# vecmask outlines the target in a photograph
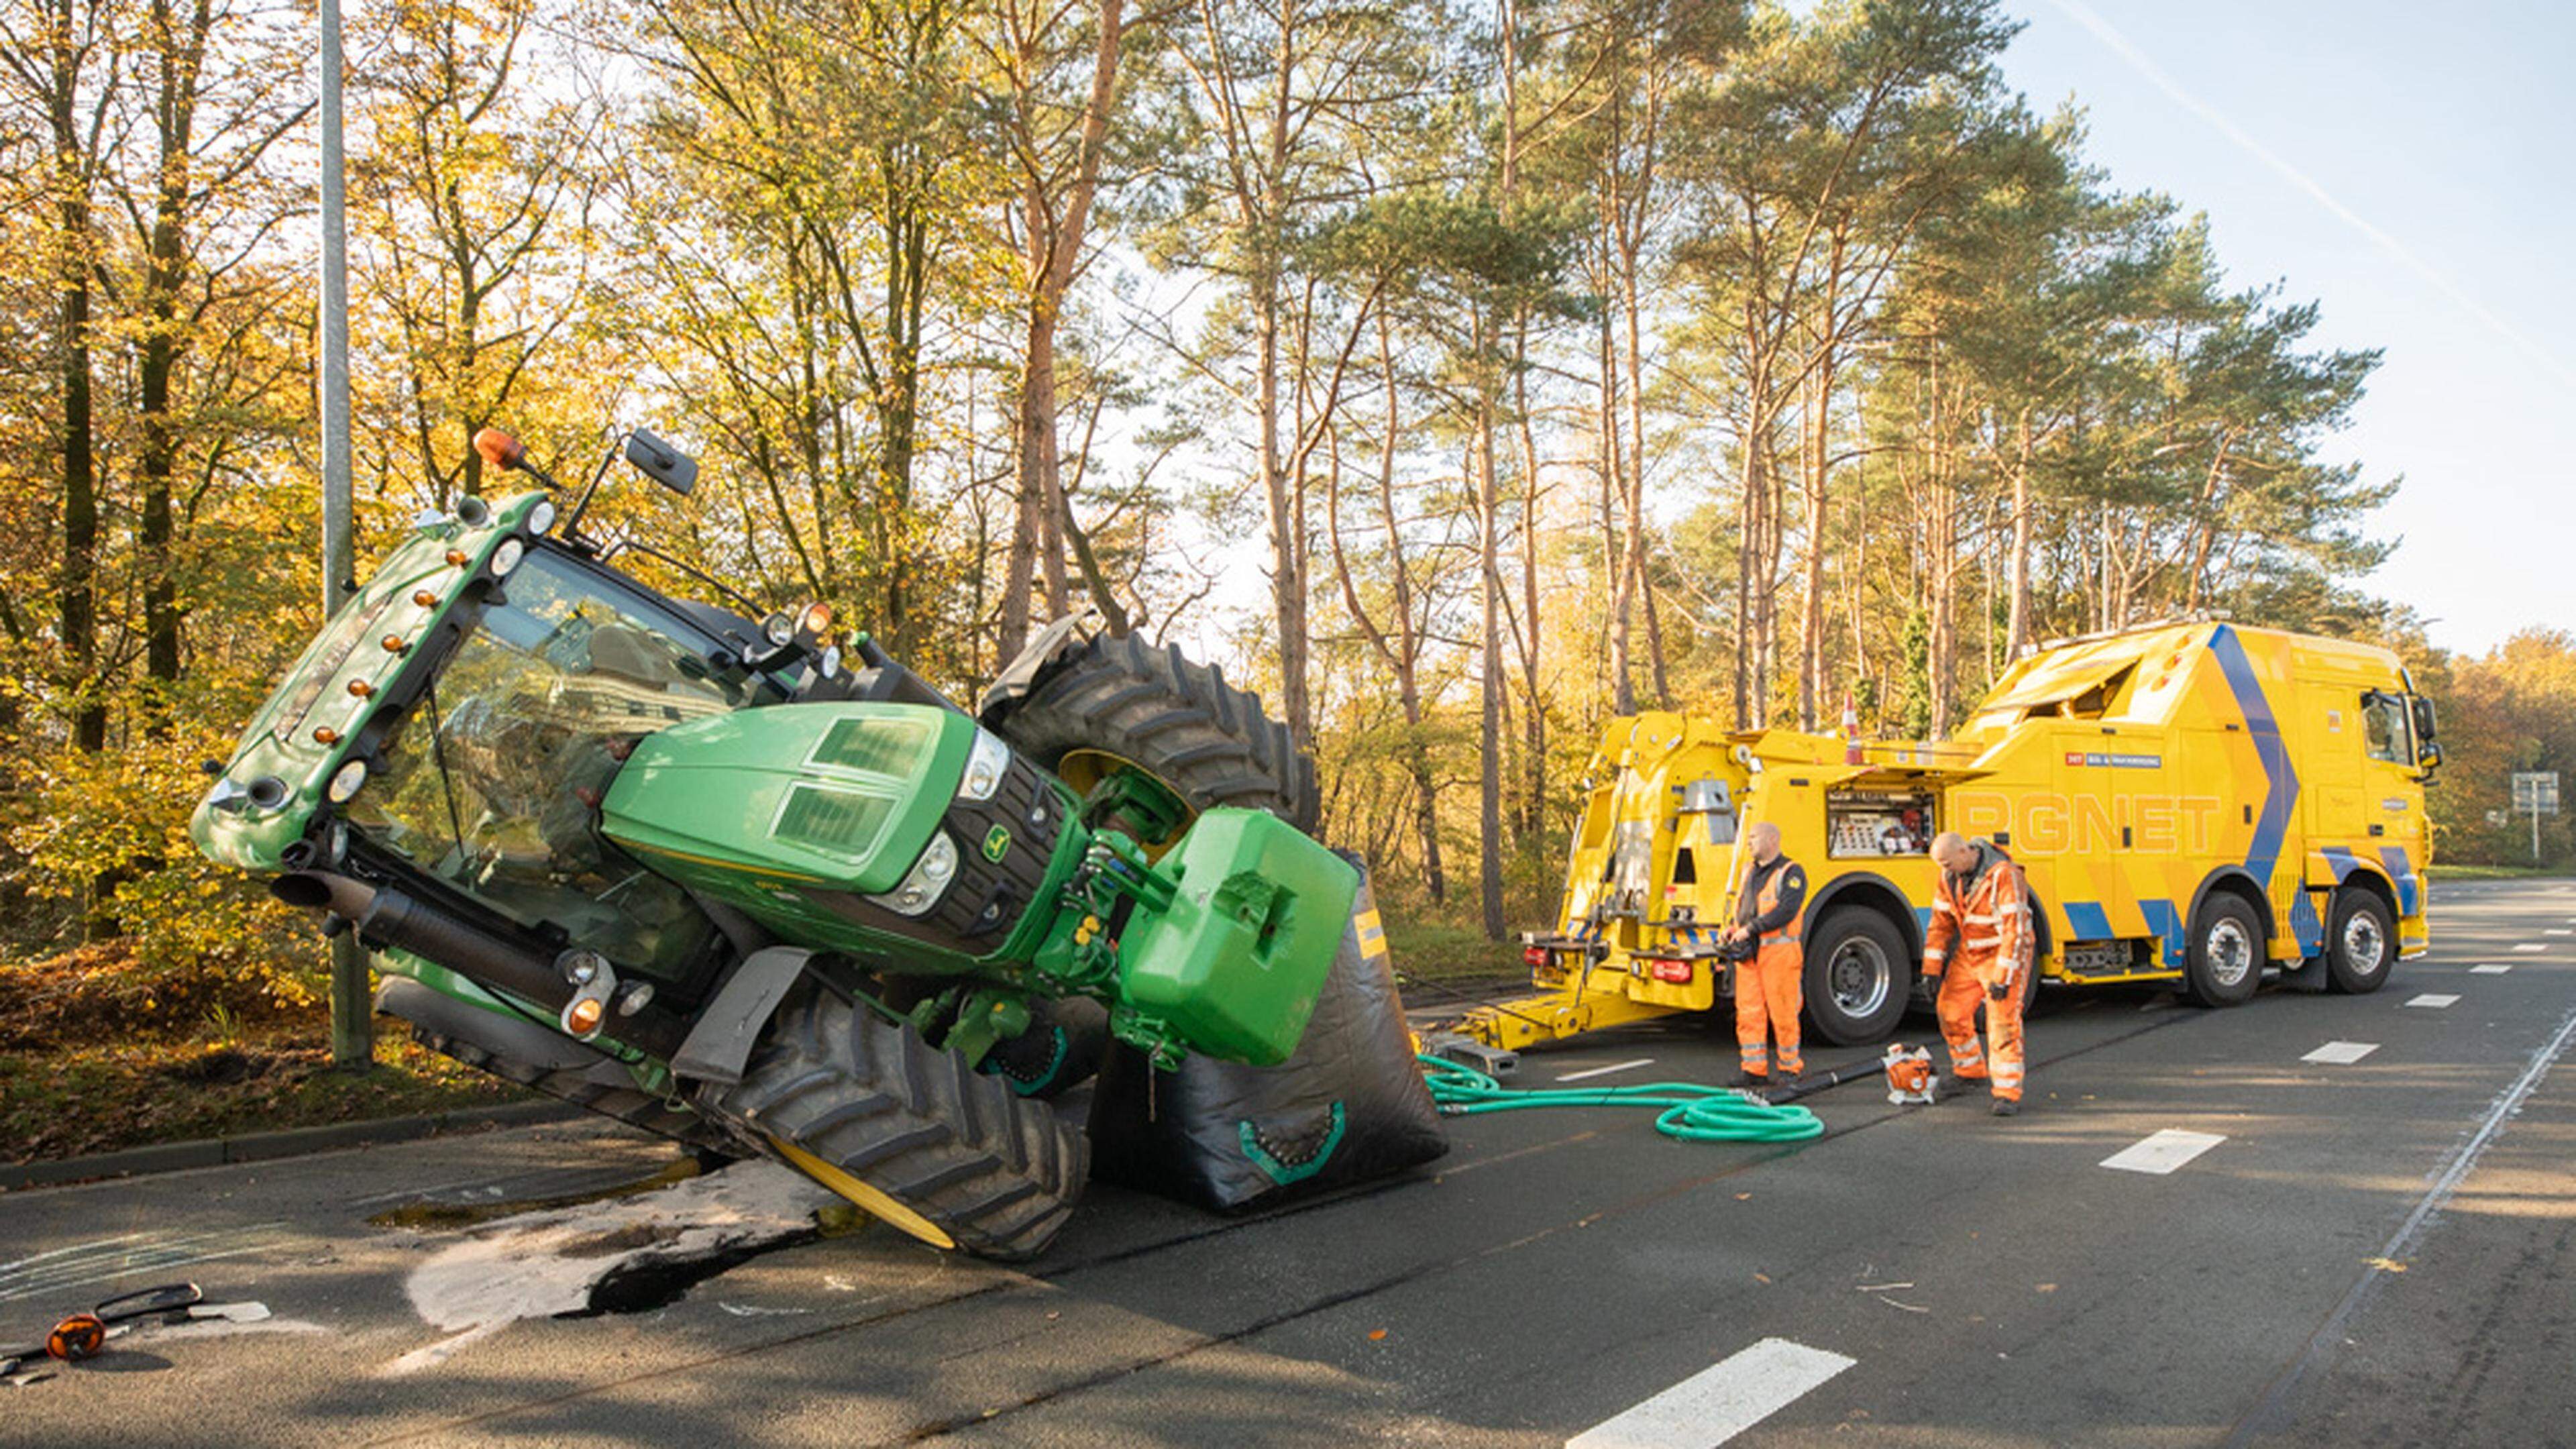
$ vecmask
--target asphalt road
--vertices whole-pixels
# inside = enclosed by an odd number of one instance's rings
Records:
[[[0,1443],[71,1443],[868,1444],[940,1439],[975,1445],[1562,1445],[1636,1443],[1901,1445],[2576,1444],[2576,909],[2576,882],[2445,885],[2434,900],[2434,950],[2368,998],[2267,992],[2245,1007],[2209,1013],[2137,992],[2057,996],[2032,1022],[2030,1105],[2018,1120],[1991,1119],[1981,1097],[1898,1110],[1866,1083],[1814,1098],[1829,1135],[1796,1148],[1696,1145],[1659,1138],[1642,1112],[1542,1111],[1453,1121],[1453,1153],[1431,1171],[1266,1215],[1227,1220],[1137,1195],[1097,1188],[1044,1262],[1020,1271],[943,1257],[879,1228],[783,1241],[678,1294],[634,1286],[641,1311],[523,1321],[463,1334],[423,1318],[421,1275],[496,1230],[371,1225],[385,1209],[572,1197],[653,1174],[671,1155],[612,1128],[538,1128],[0,1197],[0,1325],[31,1328],[114,1291],[183,1275],[275,1311],[269,1324],[137,1334],[94,1363],[0,1395]],[[1716,1022],[1638,1027],[1527,1056],[1517,1085],[1648,1058],[1595,1081],[1722,1080],[1733,1046]],[[2107,1169],[2103,1160],[2166,1130],[2220,1138],[2165,1174]],[[2372,1047],[2346,1064],[2301,1060],[2332,1041]],[[759,1216],[703,1205],[715,1231]],[[1628,1433],[1658,1416],[1682,1430],[1662,1439]]]

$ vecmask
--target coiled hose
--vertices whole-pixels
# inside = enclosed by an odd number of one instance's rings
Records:
[[[1811,1140],[1823,1134],[1823,1124],[1807,1107],[1791,1105],[1773,1106],[1738,1090],[1690,1083],[1659,1083],[1583,1089],[1510,1089],[1480,1071],[1429,1054],[1417,1054],[1434,1101],[1444,1115],[1467,1115],[1544,1107],[1622,1106],[1662,1108],[1654,1124],[1661,1133],[1682,1140],[1786,1143]]]

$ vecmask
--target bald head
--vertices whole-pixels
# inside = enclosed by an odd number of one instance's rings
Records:
[[[1766,864],[1779,855],[1781,848],[1781,832],[1775,823],[1768,821],[1754,823],[1746,832],[1746,841],[1757,863]]]
[[[1973,847],[1956,831],[1943,831],[1936,835],[1930,846],[1930,855],[1935,864],[1945,871],[1961,873],[1970,868],[1974,861]]]

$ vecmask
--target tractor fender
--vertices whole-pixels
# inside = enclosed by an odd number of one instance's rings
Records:
[[[981,697],[975,714],[979,721],[988,725],[1008,706],[1032,692],[1041,673],[1065,653],[1087,639],[1085,626],[1095,623],[1098,616],[1091,610],[1081,610],[1057,619],[1030,639],[1018,655],[1000,672]]]
[[[705,1008],[671,1060],[673,1074],[732,1086],[741,1083],[753,1046],[774,1013],[817,953],[800,947],[770,946],[754,952],[734,971]]]

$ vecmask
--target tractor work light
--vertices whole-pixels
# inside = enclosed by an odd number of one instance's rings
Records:
[[[980,802],[992,799],[1008,766],[1010,756],[1008,747],[1001,738],[978,727],[959,791],[960,798]]]
[[[954,839],[944,831],[939,831],[903,881],[892,893],[869,897],[876,903],[905,916],[919,916],[936,905],[956,871],[960,855]]]

